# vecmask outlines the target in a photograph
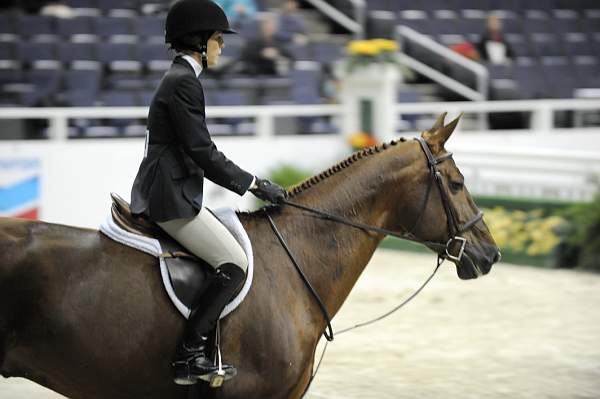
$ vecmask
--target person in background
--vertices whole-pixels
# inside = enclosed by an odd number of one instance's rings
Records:
[[[242,64],[242,72],[252,75],[285,75],[289,70],[293,57],[281,40],[277,38],[278,26],[276,16],[272,14],[267,14],[263,16],[260,25],[260,34],[258,38],[249,41],[243,49],[240,56],[239,60]]]
[[[237,28],[245,23],[256,15],[257,11],[257,6],[254,0],[216,0],[216,3],[222,7],[230,22],[233,27]]]
[[[487,17],[486,30],[477,46],[480,56],[483,61],[487,61],[493,64],[501,64],[509,62],[513,55],[511,48],[505,40],[502,30],[502,23],[500,19],[497,15],[493,14]]]
[[[278,22],[279,29],[277,33],[277,38],[284,42],[293,42],[302,44],[307,42],[307,29],[304,21],[302,17],[298,12],[299,6],[297,0],[286,0],[279,15]]]

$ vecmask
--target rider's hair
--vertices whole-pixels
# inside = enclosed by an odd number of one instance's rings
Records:
[[[191,33],[178,38],[174,40],[170,44],[170,49],[182,53],[187,53],[191,51],[195,52],[199,52],[199,47],[204,44],[208,45],[207,44],[214,31],[200,31]]]

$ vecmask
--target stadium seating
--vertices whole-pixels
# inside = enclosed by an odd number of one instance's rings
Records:
[[[59,18],[41,15],[31,15],[15,10],[0,11],[0,105],[59,106],[148,105],[158,81],[169,67],[173,56],[164,43],[164,14],[167,4],[161,0],[66,0],[75,16],[71,18]],[[513,63],[505,65],[487,65],[492,79],[491,86],[495,98],[514,98],[516,90],[519,98],[572,97],[577,88],[600,87],[600,3],[596,0],[431,0],[419,2],[412,0],[367,0],[368,9],[367,22],[368,33],[373,37],[393,37],[396,25],[407,25],[448,47],[466,41],[477,44],[483,32],[487,15],[493,10],[501,17],[506,40],[514,54]],[[227,75],[227,79],[207,73],[202,79],[208,105],[286,104],[292,103],[313,104],[323,103],[324,70],[345,54],[339,41],[325,39],[302,41],[292,40],[293,36],[307,28],[293,18],[282,24],[280,37],[288,42],[288,48],[295,60],[288,75],[276,78]],[[222,56],[225,62],[239,57],[246,40],[259,34],[258,20],[252,20],[239,27],[240,35],[227,37]],[[127,135],[144,134],[139,121],[131,121],[131,129],[118,122],[111,131],[95,125],[80,124],[74,127],[81,135],[93,137],[116,133]],[[472,79],[455,69],[444,67],[436,55],[410,43],[403,49],[426,63],[470,84]],[[250,132],[253,128],[252,122],[242,118],[227,128],[221,119],[213,125],[223,133]],[[421,96],[404,86],[399,94],[399,101],[419,101]],[[313,132],[324,128],[321,121],[309,121]],[[347,2],[340,0],[329,3],[342,9]]]
[[[600,2],[593,0],[436,0],[418,2],[401,0],[390,2],[383,0],[367,0],[371,21],[370,26],[376,26],[376,22],[387,23],[384,19],[377,21],[377,10],[396,14],[396,25],[405,25],[447,46],[461,42],[478,43],[485,28],[485,19],[492,11],[502,19],[505,39],[515,56],[511,64],[499,68],[493,65],[487,65],[492,79],[492,89],[495,85],[494,80],[511,80],[521,98],[535,98],[572,97],[576,89],[587,87],[600,88],[597,80],[590,77],[598,74],[598,58],[600,54]],[[424,62],[443,71],[447,70],[437,56],[409,43],[404,50]],[[373,36],[382,36],[381,32],[373,31]],[[456,79],[460,80],[465,78],[455,75]],[[387,32],[388,37],[394,32]]]

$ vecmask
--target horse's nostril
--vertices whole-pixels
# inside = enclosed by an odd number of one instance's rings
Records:
[[[501,259],[501,252],[498,250],[495,255],[494,258],[493,263],[496,263],[500,261]]]

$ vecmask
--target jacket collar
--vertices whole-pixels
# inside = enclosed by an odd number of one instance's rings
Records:
[[[198,78],[200,73],[196,73],[196,71],[192,65],[189,60],[184,59],[182,55],[178,55],[174,58],[173,63],[179,64],[184,66]],[[202,69],[201,66],[199,72],[203,70]]]

